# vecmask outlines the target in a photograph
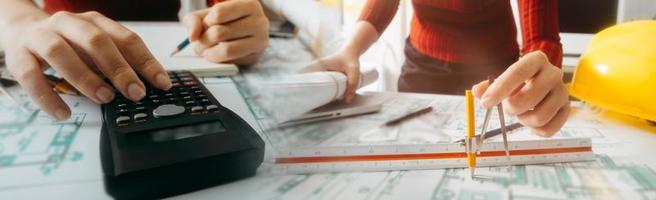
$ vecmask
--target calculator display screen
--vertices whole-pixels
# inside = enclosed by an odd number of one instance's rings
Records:
[[[220,121],[215,121],[213,122],[195,124],[178,127],[162,129],[153,131],[150,131],[146,133],[134,133],[126,134],[125,139],[126,144],[132,145],[154,143],[171,141],[202,136],[221,133],[227,131]]]

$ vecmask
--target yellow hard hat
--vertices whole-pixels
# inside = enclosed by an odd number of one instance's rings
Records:
[[[636,21],[620,24],[606,29],[594,35],[587,49],[582,56],[569,87],[570,94],[575,97],[591,104],[610,110],[634,116],[651,121],[656,121],[656,21],[650,20],[646,21]]]

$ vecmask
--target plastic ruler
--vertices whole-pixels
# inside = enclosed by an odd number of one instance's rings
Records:
[[[439,143],[433,144],[389,145],[359,146],[323,147],[311,147],[291,148],[287,150],[280,150],[275,159],[274,171],[278,173],[310,173],[356,171],[377,171],[423,169],[460,168],[466,167],[466,157],[464,145],[457,143]],[[515,165],[557,163],[562,162],[589,161],[594,159],[590,138],[553,138],[547,139],[516,141],[510,141],[509,145],[510,155],[510,164]],[[487,142],[483,144],[481,152],[477,157],[477,166],[508,166],[508,160],[505,156],[503,142],[498,142]]]

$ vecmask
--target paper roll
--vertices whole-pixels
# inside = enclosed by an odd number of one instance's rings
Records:
[[[336,100],[342,99],[346,90],[347,76],[340,72],[324,71],[322,72],[314,72],[299,74],[295,74],[277,78],[274,80],[267,80],[257,83],[254,100],[264,111],[278,123],[284,122],[295,118],[314,109]],[[374,69],[370,69],[362,72],[358,88],[365,86],[374,82],[378,79],[378,72]]]

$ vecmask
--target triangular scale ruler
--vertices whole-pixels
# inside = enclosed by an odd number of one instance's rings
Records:
[[[312,148],[296,148],[281,151],[275,158],[274,171],[278,173],[317,173],[355,171],[375,171],[425,169],[458,168],[467,167],[465,150],[464,145],[456,143],[438,143],[434,144],[392,145],[325,147],[320,149]],[[554,139],[515,141],[510,141],[509,145],[510,155],[510,165],[539,164],[582,161],[589,161],[594,160],[590,138],[552,138]],[[503,142],[485,142],[477,161],[477,166],[481,167],[492,166],[507,166],[509,161],[505,156]]]

